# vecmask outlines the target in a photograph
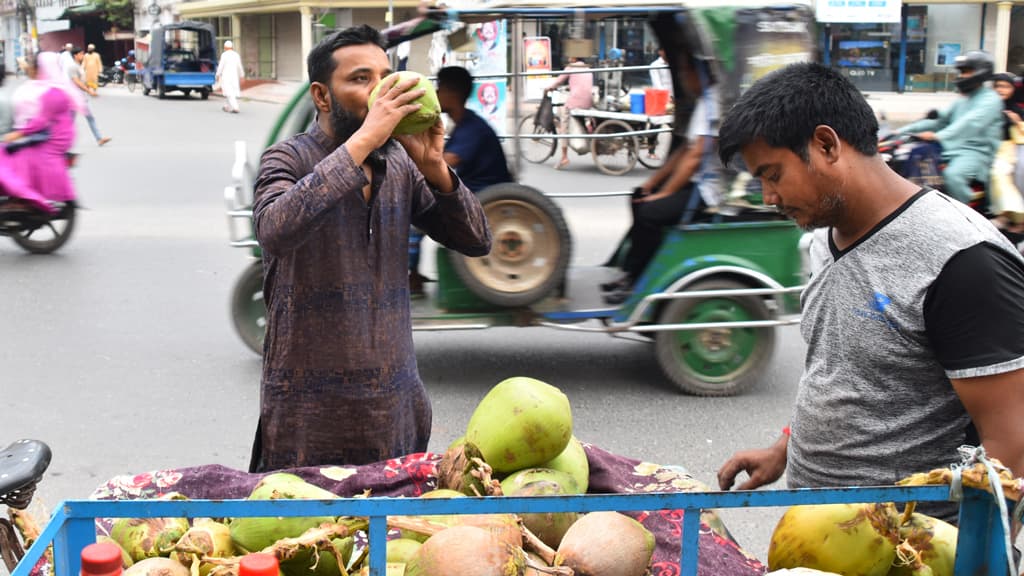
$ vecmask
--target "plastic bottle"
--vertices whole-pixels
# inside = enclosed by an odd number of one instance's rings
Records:
[[[273,555],[264,553],[251,553],[242,557],[239,565],[238,576],[278,576],[279,572],[279,567],[277,558]]]
[[[89,544],[81,551],[81,576],[121,576],[123,568],[121,548],[116,544],[109,542]]]

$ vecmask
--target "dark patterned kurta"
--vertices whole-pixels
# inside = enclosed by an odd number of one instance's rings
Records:
[[[265,272],[264,291],[268,322],[263,364],[260,423],[251,468],[261,471],[326,464],[362,464],[426,450],[431,431],[431,406],[419,376],[412,342],[408,282],[408,231],[412,223],[441,244],[474,257],[489,252],[490,235],[482,208],[473,194],[459,181],[457,191],[447,196],[431,189],[402,147],[391,140],[372,161],[373,185],[369,204],[361,191],[369,182],[343,146],[336,148],[318,125],[311,130],[273,146],[263,154],[256,184],[254,214],[257,239],[262,247]]]

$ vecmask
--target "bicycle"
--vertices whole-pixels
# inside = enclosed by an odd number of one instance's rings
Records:
[[[667,155],[670,134],[666,131],[639,136],[616,136],[620,134],[654,129],[671,123],[671,117],[654,117],[594,108],[574,110],[569,114],[570,124],[567,134],[588,134],[591,138],[569,138],[569,145],[579,156],[590,152],[598,169],[609,175],[622,175],[630,171],[638,161],[647,168],[659,168]],[[559,139],[553,136],[560,133],[561,117],[556,114],[553,120],[554,129],[550,130],[538,121],[535,114],[529,114],[521,120],[518,131],[522,156],[529,162],[539,164],[545,162],[556,153]],[[564,102],[552,102],[553,107],[564,106]],[[647,154],[641,154],[640,150],[646,150]]]
[[[8,508],[8,518],[0,518],[0,557],[10,574],[25,555],[25,551],[39,536],[40,530],[37,524],[25,511],[31,503],[36,488],[49,465],[51,458],[50,448],[44,443],[36,440],[23,439],[16,441],[0,451],[0,504]]]

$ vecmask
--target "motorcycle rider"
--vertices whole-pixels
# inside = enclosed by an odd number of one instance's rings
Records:
[[[962,95],[946,110],[939,113],[937,118],[921,120],[903,127],[899,132],[913,135],[923,140],[941,143],[943,160],[948,162],[943,173],[946,194],[966,203],[972,200],[971,182],[976,180],[987,184],[992,160],[1001,140],[1003,125],[1002,101],[994,90],[984,85],[994,73],[994,61],[991,55],[983,51],[967,51],[955,59],[954,66],[960,73],[954,84]]]

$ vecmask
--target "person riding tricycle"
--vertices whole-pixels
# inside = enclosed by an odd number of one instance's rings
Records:
[[[436,253],[436,280],[425,288],[426,297],[408,304],[414,330],[478,329],[496,326],[539,326],[620,334],[632,333],[655,344],[658,361],[669,380],[682,391],[700,395],[732,395],[753,386],[774,349],[775,327],[796,322],[797,294],[802,288],[801,230],[775,212],[752,205],[746,179],[711,166],[706,159],[714,143],[713,129],[717,111],[730,103],[748,82],[787,62],[810,59],[813,42],[810,6],[740,8],[663,6],[623,7],[554,7],[548,2],[543,7],[502,6],[465,10],[426,9],[417,19],[384,31],[391,46],[431,33],[448,36],[453,29],[504,21],[497,29],[512,38],[527,36],[551,22],[575,18],[614,18],[635,28],[644,27],[665,51],[676,95],[673,159],[650,181],[648,201],[664,194],[683,207],[668,221],[659,222],[638,248],[631,248],[639,234],[631,233],[604,265],[570,265],[573,241],[557,197],[630,197],[630,192],[601,193],[537,189],[514,181],[474,190],[486,216],[492,240],[491,250],[482,257],[466,257],[439,247]],[[262,353],[265,332],[264,267],[257,259],[237,283],[231,306],[237,331],[252,349]],[[243,142],[236,145],[235,183],[226,189],[233,244],[262,254],[253,234],[251,205],[255,174]],[[509,104],[491,124],[514,150],[507,156],[518,162],[518,147],[534,135],[509,135],[508,126],[519,126],[527,100],[520,50],[511,50],[512,72],[473,70],[474,83],[510,83]],[[305,89],[291,101],[268,140],[268,145],[308,128],[315,112]],[[618,299],[602,299],[601,284],[614,284],[629,253],[643,250],[646,263],[632,268],[631,288]],[[634,144],[647,133],[610,135]],[[690,207],[691,200],[704,198],[708,208]],[[730,45],[729,56],[722,57],[717,45]],[[786,21],[787,26],[764,26],[764,22]],[[678,215],[691,212],[694,217],[679,223]],[[731,26],[708,26],[726,19]],[[768,47],[776,57],[763,57]]]

